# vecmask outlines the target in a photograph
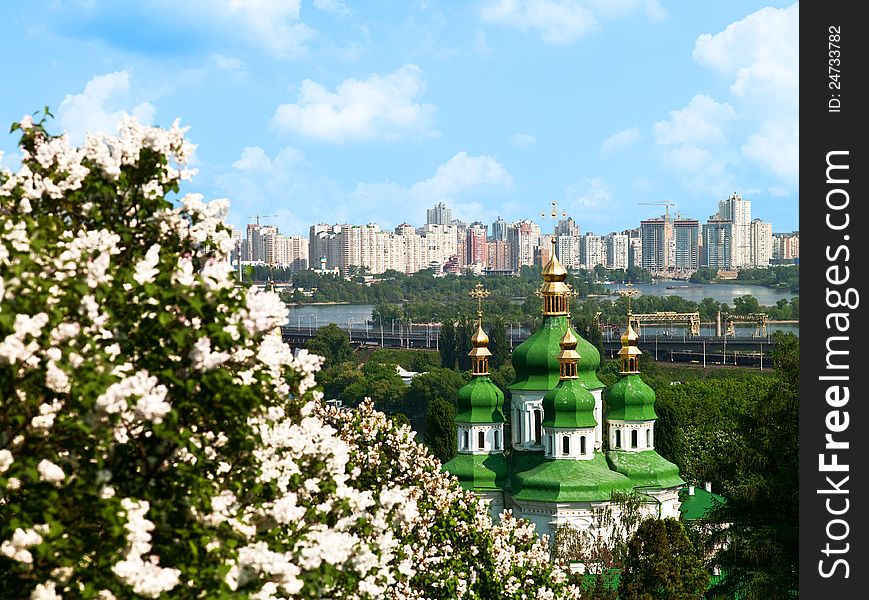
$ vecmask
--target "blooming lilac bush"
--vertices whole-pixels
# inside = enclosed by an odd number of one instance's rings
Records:
[[[197,194],[169,200],[191,174],[184,166],[192,150],[177,123],[167,131],[124,120],[116,137],[89,136],[81,149],[47,132],[43,123],[26,118],[12,126],[21,136],[22,165],[16,173],[0,172],[0,598],[72,598],[558,598],[576,594],[528,524],[506,515],[493,526],[483,505],[444,474],[408,428],[397,427],[366,404],[353,413],[327,410],[314,387],[320,356],[291,353],[275,329],[286,320],[286,309],[276,295],[235,287],[227,258],[232,243],[224,222],[228,201],[203,202]]]

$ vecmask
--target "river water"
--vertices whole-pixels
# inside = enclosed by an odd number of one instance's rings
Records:
[[[782,292],[761,286],[736,284],[691,284],[681,281],[663,281],[657,284],[638,284],[633,287],[642,294],[664,296],[679,296],[697,303],[707,296],[732,306],[734,298],[748,294],[754,296],[761,305],[773,305],[781,298],[789,300],[799,294]],[[335,323],[344,329],[365,330],[367,321],[371,318],[373,305],[369,304],[319,304],[317,305],[294,305],[289,307],[289,325],[308,328],[313,332],[320,326],[330,323]],[[681,335],[682,330],[675,326],[671,328],[665,327],[643,327],[644,335],[666,334]],[[768,333],[778,330],[799,334],[799,324],[768,324]],[[754,331],[754,326],[749,324],[736,324],[737,335],[751,335]],[[383,323],[384,331],[400,332],[401,323]],[[701,330],[702,335],[714,335],[714,326],[703,323]],[[610,285],[610,290],[614,293],[621,285]],[[667,286],[691,286],[672,289],[667,289]],[[520,329],[514,325],[515,334],[519,335]]]

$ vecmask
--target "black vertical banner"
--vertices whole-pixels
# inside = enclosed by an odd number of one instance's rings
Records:
[[[800,260],[801,346],[800,415],[800,591],[803,598],[865,598],[869,540],[866,527],[869,439],[864,428],[867,421],[865,378],[869,378],[865,349],[867,333],[863,302],[869,302],[864,268],[869,220],[865,181],[869,178],[865,151],[868,107],[864,71],[869,54],[867,23],[858,14],[861,3],[838,0],[800,4]]]

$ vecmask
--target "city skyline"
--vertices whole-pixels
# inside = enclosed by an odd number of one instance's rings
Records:
[[[714,210],[706,207],[736,191],[753,200],[755,211],[782,231],[798,230],[797,142],[797,3],[744,1],[706,5],[651,0],[611,2],[548,0],[449,4],[433,2],[366,4],[340,0],[170,3],[160,0],[143,3],[73,0],[10,8],[0,28],[7,52],[29,57],[8,64],[7,83],[16,93],[0,97],[0,112],[10,121],[48,105],[56,117],[48,128],[68,131],[74,143],[81,143],[84,131],[110,131],[123,112],[165,127],[178,117],[198,147],[193,165],[200,173],[181,190],[232,200],[228,222],[241,230],[258,215],[285,234],[305,236],[311,222],[376,222],[390,229],[441,201],[449,205],[455,218],[491,224],[498,215],[509,221],[532,218],[554,198],[589,232],[621,231],[658,214],[648,203],[671,201],[683,216],[705,221]],[[0,137],[3,167],[16,167],[16,135]]]

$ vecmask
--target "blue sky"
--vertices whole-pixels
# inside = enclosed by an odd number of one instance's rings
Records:
[[[773,223],[773,231],[798,230],[798,3],[737,0],[713,2],[650,0],[484,0],[463,2],[355,0],[51,0],[5,5],[0,30],[6,84],[0,98],[0,116],[9,123],[48,104],[56,117],[54,127],[81,141],[84,130],[110,132],[124,111],[152,124],[168,126],[178,117],[195,144],[197,176],[182,190],[231,200],[229,223],[241,228],[258,213],[286,234],[306,235],[310,223],[379,223],[386,229],[401,223],[423,224],[426,208],[443,201],[466,221],[533,218],[549,229],[539,216],[553,199],[586,230],[601,234],[637,226],[640,219],[659,215],[664,207],[639,203],[672,201],[680,214],[704,221],[732,191],[752,200],[752,215]],[[0,136],[4,166],[16,166],[15,135]]]

